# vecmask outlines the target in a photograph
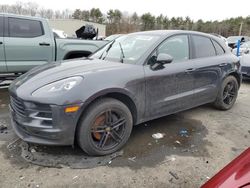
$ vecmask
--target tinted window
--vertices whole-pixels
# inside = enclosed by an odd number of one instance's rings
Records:
[[[3,21],[3,17],[0,16],[0,37],[4,36],[3,35],[3,26],[4,28],[3,24],[4,26]]]
[[[213,43],[216,50],[217,55],[221,55],[225,53],[224,49],[218,44],[219,43],[213,40]]]
[[[173,62],[178,62],[189,59],[189,52],[188,37],[185,35],[177,35],[179,36],[175,36],[168,39],[164,42],[158,47],[157,52],[158,54],[163,53],[171,55],[173,58]]]
[[[40,21],[24,19],[9,18],[9,36],[12,37],[22,37],[26,38],[37,37],[43,35],[43,31],[42,26]]]
[[[194,35],[193,37],[192,35],[194,46],[195,57],[198,58],[206,57],[215,56],[216,54],[214,47],[210,39],[205,37],[199,36]]]

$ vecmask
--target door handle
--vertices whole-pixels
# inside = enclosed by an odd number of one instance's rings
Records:
[[[50,43],[43,42],[38,44],[41,46],[50,46]]]
[[[187,70],[186,68],[185,73],[190,73],[196,70],[194,69],[196,68],[190,68],[188,69]]]
[[[222,63],[218,66],[221,67],[223,67],[227,65],[227,63]]]
[[[0,41],[0,45],[4,43]]]

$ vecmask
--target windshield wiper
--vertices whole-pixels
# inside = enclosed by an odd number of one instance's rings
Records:
[[[120,62],[123,63],[124,61],[125,56],[124,53],[121,43],[119,41],[119,44],[121,52]]]
[[[115,40],[114,40],[110,43],[109,47],[106,49],[106,51],[103,52],[99,58],[100,59],[104,60],[106,57],[108,53],[108,52],[111,48],[113,45],[114,44]],[[105,57],[103,57],[104,53],[106,53]],[[102,58],[103,57],[103,58]]]

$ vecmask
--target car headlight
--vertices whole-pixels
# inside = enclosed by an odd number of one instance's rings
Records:
[[[56,93],[66,92],[70,90],[80,83],[81,82],[83,78],[80,76],[76,76],[74,77],[70,77],[65,79],[59,80],[41,87],[42,88],[40,88],[36,90],[31,94],[34,96],[47,96],[43,94]]]

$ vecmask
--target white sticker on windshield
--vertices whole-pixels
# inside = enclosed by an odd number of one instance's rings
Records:
[[[136,39],[141,40],[148,40],[149,41],[153,39],[153,37],[151,36],[137,36]]]

